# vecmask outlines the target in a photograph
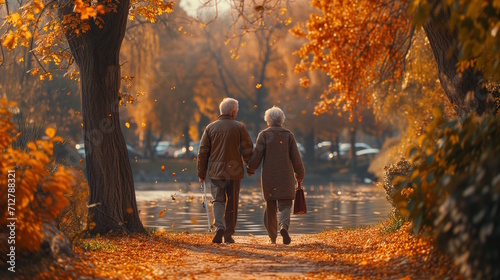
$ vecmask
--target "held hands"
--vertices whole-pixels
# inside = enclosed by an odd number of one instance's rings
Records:
[[[248,177],[252,177],[252,176],[255,172],[255,170],[252,170],[253,172],[250,171],[248,165],[247,168],[247,173]]]
[[[199,178],[199,182],[202,183],[206,180],[205,179]]]
[[[303,179],[304,178],[299,179],[298,177],[297,180],[298,183],[302,183]]]

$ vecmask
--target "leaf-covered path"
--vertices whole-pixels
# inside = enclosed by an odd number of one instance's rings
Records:
[[[401,231],[385,234],[381,226],[361,229],[330,231],[312,235],[292,236],[292,245],[282,245],[279,237],[277,245],[269,244],[267,237],[235,236],[236,244],[211,244],[212,235],[162,232],[151,235],[139,235],[127,237],[105,237],[84,241],[103,244],[99,249],[86,251],[76,246],[77,257],[70,261],[60,260],[38,276],[54,278],[54,274],[63,277],[72,277],[147,279],[207,279],[211,278],[234,279],[319,278],[344,279],[359,278],[400,279],[460,278],[448,259],[442,255],[427,242],[414,238],[405,227]]]

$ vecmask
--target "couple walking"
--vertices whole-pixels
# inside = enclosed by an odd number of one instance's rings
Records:
[[[290,223],[291,208],[295,193],[295,179],[300,182],[304,179],[305,171],[294,136],[290,131],[282,127],[286,116],[279,107],[272,107],[266,111],[264,119],[269,127],[259,133],[255,148],[244,125],[235,120],[238,112],[238,101],[231,98],[226,98],[219,104],[220,114],[219,118],[207,126],[201,138],[197,163],[197,171],[200,182],[206,181],[207,166],[209,166],[208,176],[210,181],[216,232],[212,242],[221,244],[224,237],[224,243],[234,243],[232,236],[235,232],[239,199],[240,181],[244,176],[244,168],[242,160],[246,165],[248,175],[252,176],[263,160],[261,176],[263,196],[266,202],[264,221],[271,243],[276,244],[278,226],[277,213],[279,208],[279,228],[284,244],[290,244],[291,240],[288,231]]]

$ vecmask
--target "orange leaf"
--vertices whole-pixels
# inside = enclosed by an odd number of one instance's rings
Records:
[[[56,132],[56,130],[54,128],[50,127],[48,127],[45,131],[46,135],[50,138],[53,138],[55,136]]]
[[[163,217],[165,213],[166,209],[164,209],[160,211],[158,215],[159,217]]]

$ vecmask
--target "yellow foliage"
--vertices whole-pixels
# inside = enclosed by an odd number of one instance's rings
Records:
[[[55,136],[56,130],[54,128],[50,127],[48,127],[45,131],[46,135],[50,138],[53,138]]]
[[[295,66],[295,72],[303,72],[317,70],[327,73],[331,80],[316,109],[316,113],[330,112],[334,109],[351,112],[351,119],[352,113],[359,104],[371,104],[371,90],[378,81],[385,83],[391,83],[400,79],[402,74],[403,51],[400,46],[405,42],[405,35],[410,26],[405,7],[407,1],[384,1],[366,0],[344,1],[313,0],[310,5],[319,11],[311,14],[306,24],[298,23],[291,31],[295,36],[308,39],[294,54],[300,57],[301,61]],[[305,80],[301,80],[301,84],[307,84]]]
[[[2,46],[4,46],[8,49],[10,50],[14,49],[17,45],[18,39],[15,35],[13,31],[9,31],[9,33],[7,33],[2,42]]]
[[[4,225],[8,222],[7,218],[12,217],[17,218],[16,229],[16,242],[15,246],[21,250],[33,251],[38,250],[43,238],[43,222],[53,222],[58,214],[68,205],[68,200],[65,195],[70,193],[74,178],[71,171],[62,166],[56,166],[51,158],[53,151],[53,142],[62,140],[58,137],[52,137],[49,141],[39,140],[27,143],[27,149],[13,148],[12,143],[15,139],[17,132],[14,125],[10,120],[12,116],[8,108],[14,104],[9,103],[4,99],[0,99],[0,158],[0,186],[6,186],[14,183],[13,192],[1,191],[0,196],[0,208],[10,210],[0,213],[0,223]],[[15,204],[8,205],[8,198],[15,199]],[[48,135],[56,134],[49,131]],[[1,246],[7,246],[3,242]],[[2,251],[6,248],[1,247]]]

